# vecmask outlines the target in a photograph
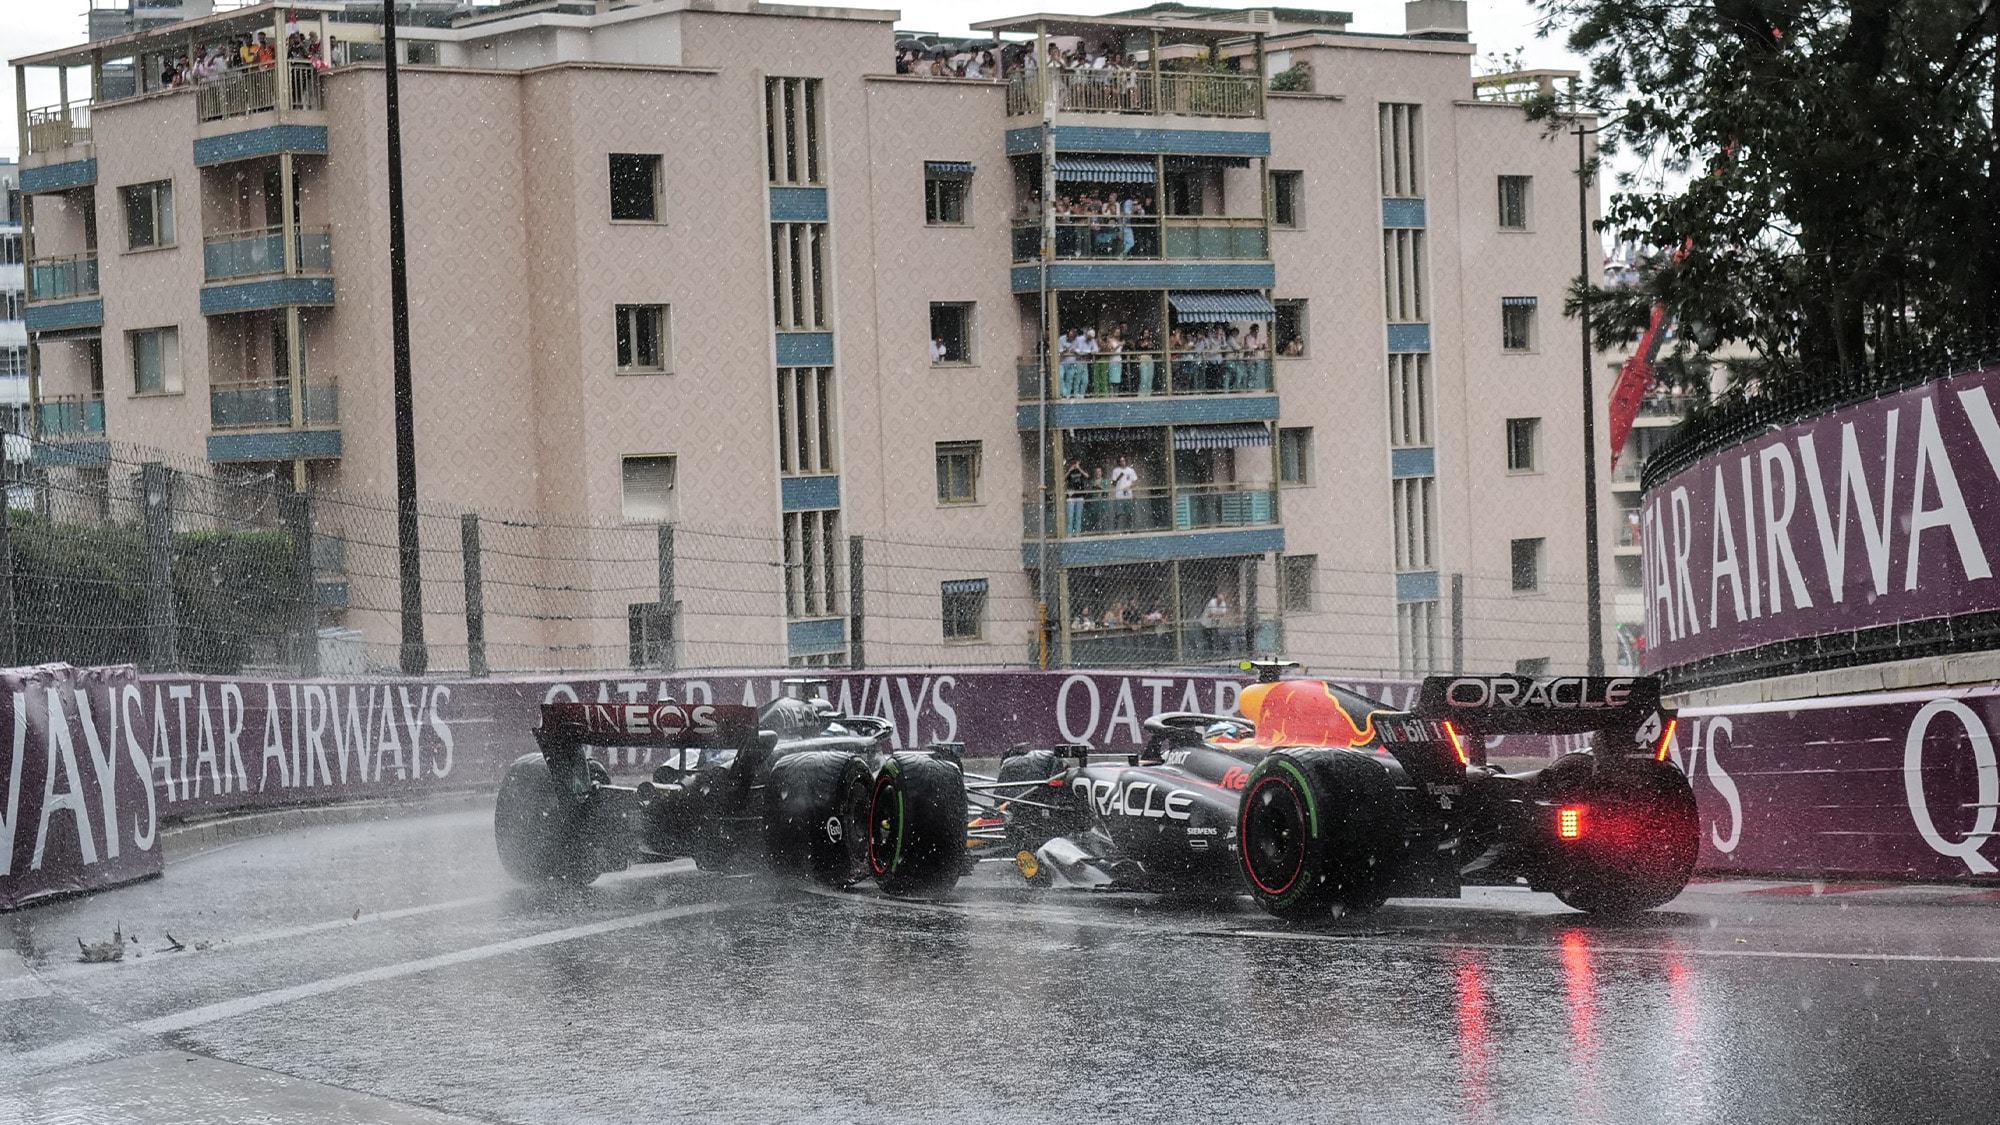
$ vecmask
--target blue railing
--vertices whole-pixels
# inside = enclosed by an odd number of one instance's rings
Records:
[[[211,425],[215,428],[262,427],[282,427],[291,425],[291,390],[288,384],[217,385],[210,392]],[[306,384],[303,390],[304,423],[308,426],[338,422],[338,398],[336,384]]]
[[[105,430],[104,403],[101,395],[47,396],[36,404],[36,423],[40,434],[46,438],[62,438],[103,434]]]
[[[204,268],[206,281],[214,281],[285,273],[282,228],[268,228],[262,230],[228,233],[209,237],[204,244]],[[332,271],[329,227],[300,227],[296,232],[296,273],[324,273]]]

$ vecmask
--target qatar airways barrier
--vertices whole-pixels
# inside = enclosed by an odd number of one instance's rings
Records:
[[[1768,644],[2000,609],[2000,583],[1993,570],[2000,547],[2000,420],[1995,420],[2000,368],[1991,366],[1813,417],[1708,457],[1648,490],[1641,519],[1644,586],[1648,600],[1645,666],[1654,671]]]
[[[529,733],[545,701],[762,703],[785,688],[769,674],[512,681],[291,681],[136,675],[128,668],[83,670],[52,666],[0,673],[0,787],[0,909],[160,873],[160,827],[190,815],[496,786],[507,762],[534,747]],[[1685,710],[1672,755],[1695,782],[1706,870],[1959,879],[1996,875],[2000,779],[1991,732],[2000,728],[2000,689],[1820,700],[1780,706]],[[1118,753],[1141,745],[1143,718],[1167,710],[1231,711],[1243,679],[1209,675],[950,671],[834,674],[829,694],[842,710],[889,718],[897,747],[958,741],[973,755],[993,755],[1015,743],[1077,742]],[[1347,684],[1400,709],[1414,698],[1415,683],[1374,681]],[[644,767],[647,750],[621,751],[613,771]]]

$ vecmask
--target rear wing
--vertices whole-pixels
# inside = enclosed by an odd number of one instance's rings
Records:
[[[546,703],[541,706],[541,722],[533,733],[544,754],[571,751],[583,746],[742,749],[754,749],[760,745],[757,709],[743,705],[660,703]]]
[[[1606,757],[1644,757],[1663,761],[1671,743],[1677,712],[1661,705],[1660,681],[1655,677],[1565,677],[1537,678],[1514,675],[1435,676],[1424,679],[1412,716],[1439,722],[1464,758],[1483,736],[1512,734],[1595,735],[1594,750]]]

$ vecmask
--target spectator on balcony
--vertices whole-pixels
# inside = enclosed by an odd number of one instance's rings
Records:
[[[1100,466],[1095,469],[1089,488],[1090,501],[1086,513],[1086,530],[1093,532],[1104,530],[1110,521],[1106,510],[1109,504],[1110,485],[1106,478],[1105,469]]]
[[[1211,655],[1222,650],[1222,630],[1228,619],[1229,607],[1222,591],[1218,589],[1205,605],[1199,617],[1205,651]]]
[[[1156,362],[1157,342],[1150,329],[1142,329],[1135,345],[1139,353],[1139,357],[1136,362],[1137,372],[1137,394],[1141,396],[1151,396],[1154,392],[1156,373]]]
[[[1107,394],[1122,394],[1124,390],[1124,366],[1122,356],[1124,345],[1122,326],[1112,329],[1105,339],[1101,349],[1104,355],[1107,372]]]
[[[1106,374],[1105,361],[1102,357],[1102,348],[1094,328],[1086,328],[1078,344],[1078,355],[1086,366],[1084,392],[1093,397],[1103,397]]]
[[[1111,474],[1110,485],[1113,509],[1113,529],[1124,530],[1133,530],[1135,511],[1134,488],[1138,480],[1138,474],[1126,457],[1120,456]]]
[[[1072,458],[1064,475],[1064,489],[1066,502],[1065,517],[1066,534],[1073,535],[1080,533],[1083,529],[1086,502],[1090,485],[1090,476],[1085,472],[1080,458]]]

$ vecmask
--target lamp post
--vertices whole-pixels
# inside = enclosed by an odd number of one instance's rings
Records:
[[[1588,194],[1592,178],[1587,157],[1588,137],[1598,131],[1583,126],[1580,112],[1576,113],[1574,129],[1578,142],[1579,275],[1584,288],[1580,314],[1582,375],[1585,569],[1586,585],[1586,674],[1593,676],[1604,675],[1604,660],[1599,551],[1594,375],[1594,363],[1591,336],[1591,311],[1587,296],[1590,284],[1589,219]]]
[[[393,0],[383,0],[390,278],[394,376],[393,381],[397,484],[397,526],[401,626],[400,667],[405,675],[423,675],[428,663],[424,634],[421,564],[414,451],[413,397],[398,80],[398,50]]]

